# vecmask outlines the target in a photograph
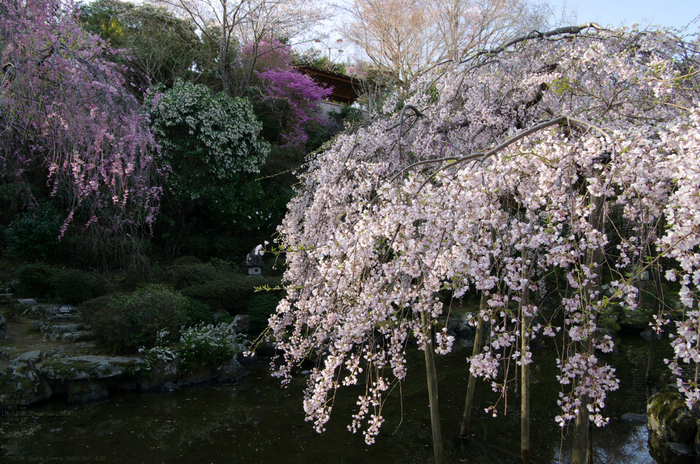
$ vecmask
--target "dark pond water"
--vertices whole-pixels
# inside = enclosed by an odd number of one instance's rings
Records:
[[[319,436],[303,418],[302,400],[305,378],[299,377],[290,388],[282,389],[263,364],[252,369],[248,378],[238,384],[201,386],[183,389],[173,394],[123,394],[101,403],[81,406],[55,402],[29,409],[26,417],[2,417],[0,462],[215,463],[291,463],[337,464],[386,463],[407,464],[432,462],[430,423],[421,353],[415,351],[408,381],[403,385],[403,401],[396,394],[387,409],[387,422],[375,445],[365,446],[361,434],[353,435],[345,429],[355,400],[351,392],[341,392],[326,432]],[[519,455],[519,398],[513,393],[507,413],[495,419],[484,411],[495,399],[486,384],[479,384],[476,392],[477,404],[472,416],[474,436],[459,441],[458,434],[467,381],[465,357],[471,347],[438,359],[442,422],[447,462],[477,464],[516,463]],[[618,352],[600,357],[616,367],[622,386],[608,401],[607,414],[611,421],[606,428],[593,430],[595,463],[655,463],[648,449],[646,426],[623,421],[620,416],[628,412],[643,414],[650,388],[644,381],[647,342],[635,335],[618,340]],[[554,374],[554,349],[537,350],[532,381],[532,463],[566,463],[569,446],[566,436],[554,421],[558,388]],[[657,372],[664,369],[662,359],[657,359]]]

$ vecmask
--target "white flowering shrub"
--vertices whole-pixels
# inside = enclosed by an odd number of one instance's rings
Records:
[[[245,340],[237,334],[230,324],[223,323],[216,325],[210,324],[194,326],[183,331],[180,340],[180,347],[178,353],[183,371],[187,371],[199,366],[208,369],[215,369],[234,355],[245,350],[246,346]]]
[[[254,203],[262,194],[261,187],[252,179],[248,179],[248,174],[257,174],[264,163],[270,150],[269,144],[260,138],[261,126],[248,99],[230,97],[224,93],[214,94],[205,86],[177,80],[172,89],[165,91],[161,85],[150,89],[145,104],[151,119],[151,128],[161,146],[161,150],[156,159],[160,166],[168,172],[166,184],[169,188],[166,193],[183,208],[187,205],[194,204],[215,216],[229,221],[234,217],[248,218],[256,209],[249,210],[248,203]]]

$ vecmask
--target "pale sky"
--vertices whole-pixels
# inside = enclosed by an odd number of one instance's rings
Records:
[[[547,2],[554,8],[559,18],[565,5],[567,15],[576,11],[577,23],[595,22],[603,26],[630,26],[635,23],[644,28],[648,26],[659,26],[677,28],[683,28],[696,18],[688,30],[689,33],[697,32],[700,28],[700,11],[700,0],[548,0]]]

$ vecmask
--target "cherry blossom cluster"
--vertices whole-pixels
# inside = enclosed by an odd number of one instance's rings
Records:
[[[415,85],[406,100],[388,100],[383,117],[338,137],[328,149],[309,160],[280,231],[279,243],[287,255],[287,295],[269,321],[282,358],[275,373],[288,381],[294,365],[310,357],[320,360],[310,378],[304,404],[308,419],[321,431],[330,414],[336,389],[364,381],[367,392],[360,397],[350,430],[364,430],[366,441],[371,444],[382,422],[382,407],[391,388],[405,379],[407,342],[416,339],[420,348],[449,353],[453,339],[440,327],[459,299],[480,292],[487,302],[471,320],[483,322],[486,340],[482,351],[469,359],[470,373],[489,380],[505,396],[510,386],[509,374],[516,366],[533,362],[529,348],[520,346],[522,334],[530,340],[541,334],[558,340],[561,389],[559,422],[562,426],[586,409],[596,425],[603,425],[606,393],[619,387],[612,368],[602,363],[595,352],[612,350],[612,341],[597,334],[597,315],[614,303],[634,311],[638,292],[632,278],[664,257],[675,260],[674,274],[684,287],[681,296],[688,309],[694,307],[700,274],[697,246],[700,239],[700,150],[698,44],[686,42],[664,31],[602,30],[590,27],[529,36],[494,51],[478,53],[462,62],[446,64]],[[602,291],[603,268],[614,275]],[[688,330],[696,335],[700,328],[691,324]]]

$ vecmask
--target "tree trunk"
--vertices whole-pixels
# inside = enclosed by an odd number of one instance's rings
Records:
[[[530,457],[530,373],[529,364],[522,363],[520,372],[521,394],[521,458],[524,463],[528,462]],[[522,292],[521,299],[519,304],[520,308],[521,348],[521,360],[529,351],[529,336],[528,332],[530,328],[532,318],[525,315],[524,307],[527,303],[527,295],[528,289],[526,285]],[[524,278],[529,281],[529,270],[524,267],[523,274]],[[527,254],[524,250],[522,256],[524,262],[527,258]]]
[[[426,369],[432,433],[434,456],[435,464],[443,464],[443,452],[438,395],[438,387],[437,376],[434,357],[434,346],[432,342],[432,332],[428,317],[424,312],[421,316],[425,336],[430,343],[424,349]]]
[[[660,264],[654,263],[651,267],[653,277],[655,285],[655,314],[660,315],[662,307],[661,303],[663,296],[663,292],[661,286],[661,282],[659,268]],[[658,335],[655,330],[653,332],[650,341],[645,380],[650,383],[652,376],[652,370],[655,346],[655,341]]]
[[[572,464],[587,464],[592,460],[589,452],[589,442],[590,438],[589,434],[590,426],[589,428],[590,416],[587,405],[591,402],[590,397],[586,396],[582,399],[582,403],[575,421],[574,436],[572,452]]]
[[[476,381],[477,379],[470,373],[465,404],[460,431],[460,437],[465,438],[468,434],[471,412]],[[482,343],[484,324],[483,318],[479,315],[474,342],[472,358],[480,353]],[[487,291],[482,291],[480,303],[480,312],[485,309],[487,298]]]
[[[587,406],[593,401],[586,395],[580,399],[581,403],[577,417],[575,421],[572,455],[572,464],[589,464],[592,460],[589,431],[590,423],[590,414]],[[602,249],[596,248],[587,252],[586,263],[594,274],[596,276],[586,290],[590,290],[597,287],[598,295],[600,294],[603,253]],[[591,226],[596,230],[604,232],[603,225],[604,197],[593,197],[594,208],[589,219]],[[587,340],[581,343],[577,343],[575,348],[577,352],[589,355],[593,354],[592,338],[595,334],[590,334]],[[589,316],[594,323],[597,319],[597,310],[593,300],[589,301]],[[589,295],[584,295],[583,304],[588,300]]]
[[[651,270],[655,286],[655,314],[660,316],[663,308],[662,302],[663,298],[663,290],[661,285],[660,266],[661,266],[660,262],[654,262],[651,266]],[[655,345],[655,342],[658,335],[654,330],[650,342],[646,373],[645,378],[646,382],[651,382]],[[660,220],[657,229],[657,236],[662,237],[664,230],[664,221]],[[657,256],[656,247],[652,245],[651,256]]]

